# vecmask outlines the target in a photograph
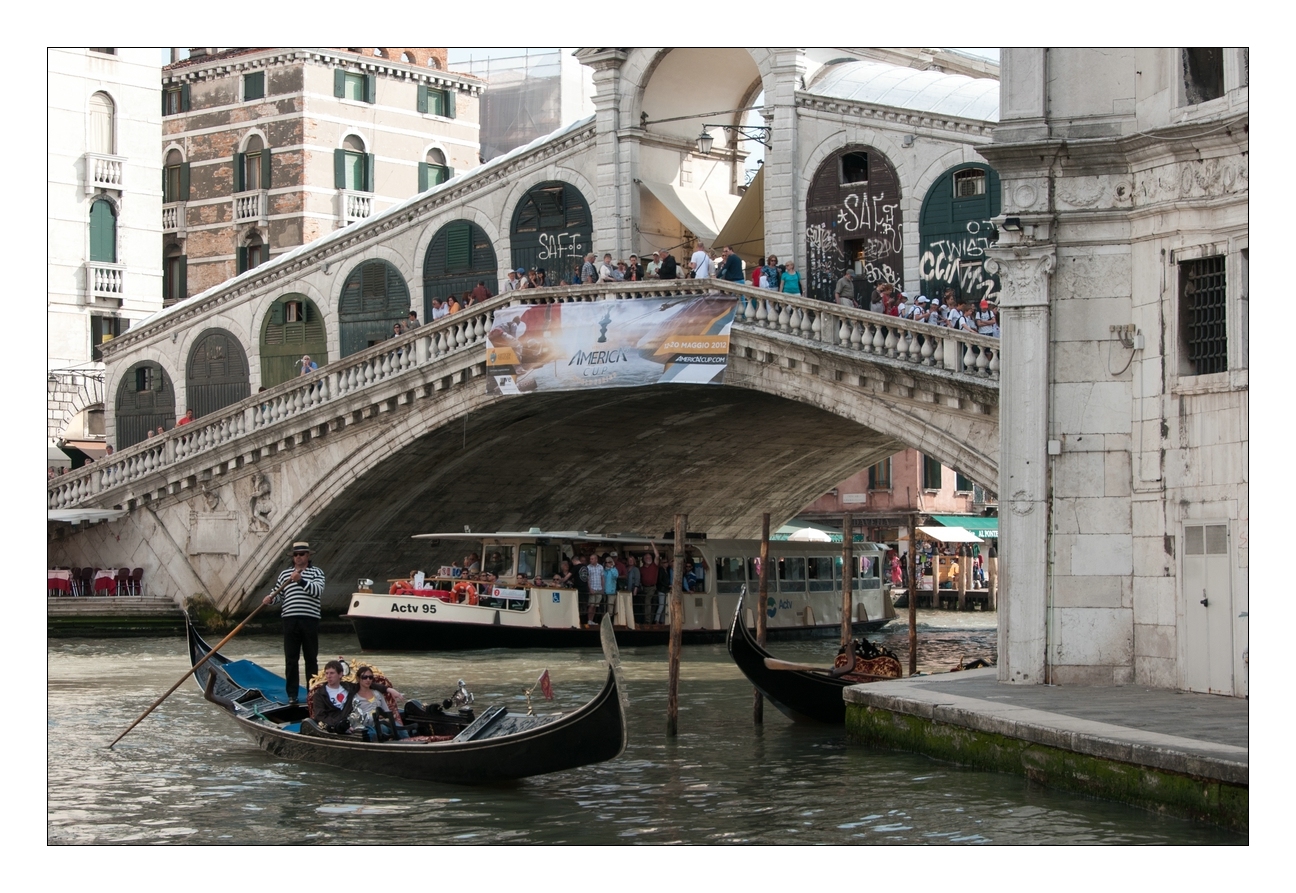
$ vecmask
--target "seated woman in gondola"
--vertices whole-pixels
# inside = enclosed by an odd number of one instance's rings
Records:
[[[326,731],[345,735],[351,728],[351,720],[356,696],[363,685],[368,693],[377,692],[384,695],[391,690],[396,698],[403,696],[391,689],[384,677],[375,684],[373,669],[366,667],[360,668],[370,676],[368,680],[353,682],[343,679],[345,668],[340,660],[331,660],[326,663],[323,673],[325,679],[312,687],[308,700],[311,719]],[[370,712],[374,709],[371,698],[366,696],[363,710]],[[383,710],[391,710],[386,704],[381,704]]]
[[[356,688],[352,695],[350,710],[347,717],[351,733],[365,735],[367,741],[379,741],[379,714],[390,714],[394,720],[397,738],[409,738],[409,733],[404,727],[396,702],[403,697],[387,680],[372,667],[361,663],[356,670]]]

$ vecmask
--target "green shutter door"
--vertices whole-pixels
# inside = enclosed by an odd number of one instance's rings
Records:
[[[186,83],[181,85],[180,107],[182,112],[186,112],[190,110],[191,92],[189,83]]]
[[[180,270],[178,295],[180,300],[187,298],[187,256],[183,254],[180,258]]]
[[[418,192],[424,192],[430,188],[429,173],[429,165],[425,162],[419,162],[418,167]]]
[[[444,113],[446,117],[452,118],[456,117],[456,89],[446,89],[445,94]]]
[[[364,172],[363,191],[371,193],[375,191],[375,179],[376,157],[373,153],[369,153],[364,156],[365,167]]]
[[[180,186],[178,198],[179,201],[188,201],[190,197],[190,165],[188,161],[181,163],[180,170]]]
[[[116,253],[115,212],[110,202],[101,199],[94,202],[90,214],[90,261],[114,264],[117,260]]]
[[[260,168],[261,178],[260,189],[271,189],[271,151],[269,145],[262,148],[261,159],[261,164]]]
[[[346,188],[346,177],[347,157],[344,149],[338,148],[334,150],[334,160],[335,188],[340,189]]]
[[[365,75],[365,89],[364,100],[371,104],[376,103],[376,75]]]
[[[417,89],[416,111],[425,115],[428,111],[428,88],[426,84],[418,84]]]
[[[344,97],[346,84],[346,72],[342,69],[335,69],[334,74],[334,96],[338,98]]]
[[[233,156],[233,192],[237,193],[245,191],[244,175],[245,173],[245,153],[235,152]]]

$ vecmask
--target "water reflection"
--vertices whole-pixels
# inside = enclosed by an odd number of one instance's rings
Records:
[[[839,729],[793,725],[767,704],[764,728],[753,728],[751,689],[720,646],[691,647],[683,653],[679,738],[665,738],[666,649],[621,649],[630,693],[630,746],[617,761],[493,788],[477,789],[392,779],[278,760],[258,750],[188,683],[111,751],[104,747],[187,668],[180,639],[52,640],[49,647],[49,835],[51,842],[410,843],[886,843],[1241,843],[1241,836],[1123,806],[1043,789],[1015,776],[965,770],[918,756],[867,748],[849,742]],[[486,652],[444,655],[382,654],[375,661],[406,693],[440,699],[463,677],[482,702],[503,702],[525,711],[523,692],[547,666],[553,679],[559,709],[572,709],[598,692],[604,672],[598,652]],[[925,617],[920,665],[935,671],[994,649],[993,614]],[[274,637],[240,637],[226,652],[278,668],[281,643]],[[771,645],[782,658],[830,663],[836,647],[824,641]],[[320,657],[359,653],[352,636],[325,636]],[[902,626],[874,638],[902,653],[908,635]]]

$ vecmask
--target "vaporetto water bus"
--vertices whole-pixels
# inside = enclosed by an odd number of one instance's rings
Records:
[[[351,596],[347,613],[364,650],[451,650],[508,647],[525,648],[599,647],[599,632],[576,585],[556,583],[564,559],[592,554],[616,558],[666,556],[670,568],[676,548],[672,538],[534,529],[523,532],[419,534],[429,547],[424,567],[405,578],[374,584],[366,579]],[[842,545],[811,541],[770,541],[767,616],[768,640],[838,636],[842,626]],[[758,588],[760,541],[710,538],[690,533],[683,548],[685,560],[695,565],[683,598],[683,643],[723,643],[745,584],[753,606]],[[878,630],[897,616],[880,576],[885,545],[855,542],[852,563],[852,627],[856,634]],[[618,642],[626,646],[667,644],[670,632],[667,598],[659,606],[655,592],[636,599],[630,592],[619,592],[605,604],[613,614]],[[753,608],[744,608],[744,623],[754,627]],[[598,605],[596,621],[605,608]]]

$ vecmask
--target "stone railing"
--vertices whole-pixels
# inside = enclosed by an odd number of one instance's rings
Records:
[[[239,224],[263,221],[267,220],[267,193],[264,189],[255,191],[236,194],[233,198],[234,223]]]
[[[356,221],[368,218],[373,212],[373,196],[368,193],[340,190],[338,197],[339,208],[338,212],[340,225],[345,226]]]
[[[107,492],[179,466],[206,452],[222,448],[248,436],[273,430],[280,437],[291,425],[326,404],[346,402],[356,393],[392,382],[396,378],[439,361],[452,354],[479,351],[484,359],[484,343],[495,309],[511,302],[503,295],[330,364],[306,376],[295,378],[156,437],[144,440],[53,481],[48,490],[48,509],[61,509],[98,501]]]
[[[162,232],[167,233],[183,233],[185,229],[186,215],[186,202],[173,202],[164,204],[162,208]]]
[[[86,194],[91,195],[98,189],[107,189],[119,191],[124,190],[123,175],[125,158],[120,156],[86,153],[85,158]]]
[[[258,432],[266,432],[268,441],[291,435],[293,424],[315,416],[317,408],[331,403],[344,404],[368,389],[388,388],[403,375],[421,371],[447,357],[476,351],[483,353],[496,308],[511,305],[687,296],[721,291],[738,299],[735,326],[822,348],[867,355],[880,363],[913,366],[965,377],[983,385],[998,386],[999,340],[747,286],[715,280],[665,280],[558,287],[506,293],[334,362],[306,376],[290,380],[155,438],[150,438],[49,483],[48,508],[68,508],[88,502],[112,504],[110,491],[172,468]]]
[[[113,299],[120,301],[124,298],[124,274],[127,268],[122,264],[114,264],[90,261],[86,265],[88,294],[92,300]]]

